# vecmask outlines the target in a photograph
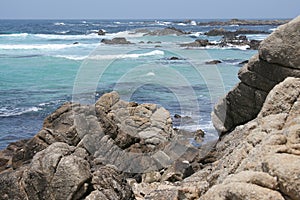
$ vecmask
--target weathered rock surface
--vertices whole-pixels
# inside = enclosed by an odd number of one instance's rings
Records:
[[[225,98],[221,100],[216,106],[212,115],[213,122],[218,131],[222,134],[234,129],[238,125],[243,124],[255,118],[261,109],[267,95],[272,88],[287,77],[291,76],[296,77],[300,77],[300,49],[299,42],[300,16],[287,24],[281,26],[264,41],[262,43],[259,48],[259,55],[255,55],[239,72],[239,77],[241,81],[233,90],[229,92]]]
[[[143,183],[130,182],[134,192],[139,199],[201,199],[205,200],[218,199],[222,200],[231,199],[259,199],[298,200],[300,192],[299,164],[300,158],[300,78],[287,78],[286,80],[275,87],[269,94],[257,118],[246,124],[239,126],[232,132],[222,137],[216,144],[213,149],[209,148],[210,153],[200,154],[205,148],[200,149],[196,160],[200,166],[200,169],[192,175],[182,180],[180,177],[180,170],[176,172],[173,167],[164,172],[159,182],[141,182]]]
[[[161,179],[159,171],[170,167],[173,162],[181,156],[186,159],[191,160],[197,156],[196,148],[191,145],[188,139],[195,133],[184,132],[188,138],[173,129],[170,114],[167,110],[154,104],[139,104],[120,100],[120,96],[115,92],[105,94],[93,105],[84,106],[79,104],[67,103],[63,105],[45,119],[43,129],[31,139],[10,144],[7,149],[0,151],[0,191],[2,199],[125,199],[134,199],[131,188],[125,180],[126,176],[142,175],[146,182],[158,181]],[[193,173],[180,168],[184,177]],[[154,172],[156,171],[156,177],[148,174]],[[176,143],[176,137],[180,137],[180,141]],[[184,155],[185,152],[191,153]]]
[[[258,198],[262,199],[299,199],[300,190],[299,187],[300,182],[298,165],[300,160],[299,143],[300,124],[298,123],[300,119],[300,78],[287,78],[286,80],[275,87],[269,94],[257,118],[246,124],[238,127],[231,133],[223,137],[221,141],[217,144],[215,153],[217,160],[212,166],[212,172],[207,178],[211,184],[212,181],[215,186],[209,189],[201,199],[254,199]],[[202,177],[203,171],[198,174],[194,174],[195,177]],[[253,194],[256,193],[257,197]]]

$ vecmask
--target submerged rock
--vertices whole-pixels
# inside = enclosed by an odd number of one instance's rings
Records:
[[[212,65],[214,65],[222,63],[222,61],[218,60],[214,60],[210,61],[206,61],[205,64]]]

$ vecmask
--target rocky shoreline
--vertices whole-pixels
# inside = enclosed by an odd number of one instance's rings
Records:
[[[282,25],[289,22],[290,21],[289,19],[279,20],[248,20],[236,19],[233,19],[225,21],[221,22],[219,21],[201,22],[197,23],[197,25],[202,26],[218,26],[235,25],[250,25],[254,26],[259,25]]]
[[[200,130],[193,132],[173,129],[170,113],[165,109],[153,104],[140,104],[122,101],[116,92],[104,94],[94,105],[82,105],[74,103],[66,103],[45,119],[42,130],[30,139],[12,143],[4,150],[0,151],[0,199],[123,199],[199,199],[203,200],[220,199],[254,199],[267,200],[271,199],[294,200],[300,199],[300,105],[300,16],[290,22],[280,27],[259,45],[259,54],[254,56],[239,72],[240,83],[217,104],[212,115],[214,125],[220,134],[220,139],[201,146],[201,139],[204,133]]]

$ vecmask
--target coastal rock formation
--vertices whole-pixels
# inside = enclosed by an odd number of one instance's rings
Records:
[[[194,172],[190,166],[176,164],[173,168],[172,163],[178,158],[191,161],[197,156],[196,148],[191,145],[186,137],[190,138],[194,133],[184,132],[173,129],[170,114],[167,110],[154,104],[140,104],[122,101],[116,91],[102,95],[95,105],[83,105],[72,103],[66,103],[45,119],[43,129],[31,139],[10,144],[7,149],[0,151],[0,191],[2,199],[125,199],[134,199],[132,191],[125,179],[127,175],[131,177],[137,175],[136,179],[144,173],[145,179],[149,182],[153,181],[153,177],[146,174],[155,171],[158,176],[155,180],[160,180],[159,170],[166,170],[165,178],[166,180],[186,177]],[[178,137],[180,142],[171,142],[174,137]],[[198,132],[194,135],[199,137]],[[183,174],[178,176],[178,172]]]
[[[233,34],[229,34],[231,35],[224,35],[224,37],[219,41],[215,43],[210,42],[207,40],[200,39],[196,39],[194,42],[188,43],[180,44],[181,47],[188,47],[186,48],[192,47],[192,48],[212,46],[225,47],[239,46],[243,46],[247,45],[248,47],[248,49],[257,50],[261,41],[255,40],[247,40],[249,39],[245,36],[236,36]]]
[[[248,20],[234,19],[230,19],[232,20],[224,21],[217,21],[205,22],[201,22],[197,23],[197,25],[202,26],[220,26],[237,25],[254,25],[252,26],[261,25],[273,25],[275,26],[282,25],[289,22],[291,20]]]
[[[172,199],[187,200],[198,199],[203,200],[252,199],[267,200],[271,199],[286,200],[300,200],[300,83],[299,60],[299,39],[300,16],[280,28],[261,44],[259,54],[255,56],[240,70],[239,77],[242,82],[223,99],[213,114],[214,124],[222,134],[217,141],[211,141],[196,147],[191,140],[204,136],[202,131],[190,132],[173,129],[170,113],[163,108],[153,104],[139,104],[121,100],[119,94],[115,92],[105,94],[93,105],[81,105],[77,103],[66,103],[45,119],[42,130],[31,139],[19,141],[11,144],[4,150],[0,152],[0,199],[104,199],[130,199]],[[223,106],[230,106],[230,112],[222,112]],[[225,125],[221,113],[225,117],[230,117]],[[184,118],[176,114],[177,119]]]
[[[144,35],[159,36],[172,35],[181,36],[179,35],[191,34],[189,33],[184,31],[176,28],[174,27],[166,27],[168,28],[153,30],[143,29],[139,29],[134,32],[137,33],[144,33]]]
[[[132,44],[131,42],[126,40],[126,38],[122,37],[117,37],[110,40],[111,39],[103,39],[102,38],[101,43],[108,44],[113,44],[111,45],[118,44]]]
[[[291,76],[296,77],[300,77],[300,49],[299,43],[300,37],[299,31],[300,29],[300,16],[287,24],[281,26],[264,41],[262,43],[259,48],[259,54],[252,57],[248,63],[242,67],[239,73],[239,78],[241,81],[233,90],[229,92],[225,98],[221,100],[215,108],[212,117],[213,123],[221,135],[232,130],[238,125],[243,124],[255,118],[261,109],[266,97],[271,89],[277,84],[282,81],[287,77]]]
[[[253,30],[245,29],[239,29],[235,31],[228,31],[222,28],[218,29],[213,29],[205,33],[205,35],[210,36],[219,36],[232,37],[240,35],[251,34],[269,34],[269,32]]]
[[[299,167],[300,161],[300,124],[298,123],[300,119],[300,78],[287,78],[285,81],[274,87],[268,96],[257,118],[244,125],[239,126],[233,131],[220,139],[213,148],[204,147],[200,149],[198,155],[193,164],[198,163],[200,170],[184,179],[181,179],[182,173],[176,172],[177,176],[171,175],[175,173],[171,168],[164,173],[169,174],[170,179],[163,178],[160,182],[147,182],[137,183],[133,181],[130,182],[137,199],[198,199],[205,200],[218,199],[222,200],[231,199],[268,199],[296,200],[300,198],[300,181],[299,177],[300,171]],[[184,162],[179,165],[188,167],[188,164]],[[177,182],[172,182],[175,177]],[[204,151],[207,149],[210,153]]]

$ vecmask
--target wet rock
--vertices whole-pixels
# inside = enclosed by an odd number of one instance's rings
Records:
[[[205,47],[209,45],[213,45],[215,44],[211,44],[208,40],[198,39],[194,41],[195,42],[184,44],[180,44],[181,47]]]
[[[222,61],[218,60],[214,60],[210,61],[206,61],[205,64],[212,65],[214,65],[222,63]]]
[[[102,36],[106,34],[105,30],[101,29],[98,31],[98,35]]]
[[[117,37],[110,40],[108,39],[103,39],[102,38],[101,43],[113,45],[118,44],[132,44],[131,42],[126,40],[126,38],[122,37]]]

